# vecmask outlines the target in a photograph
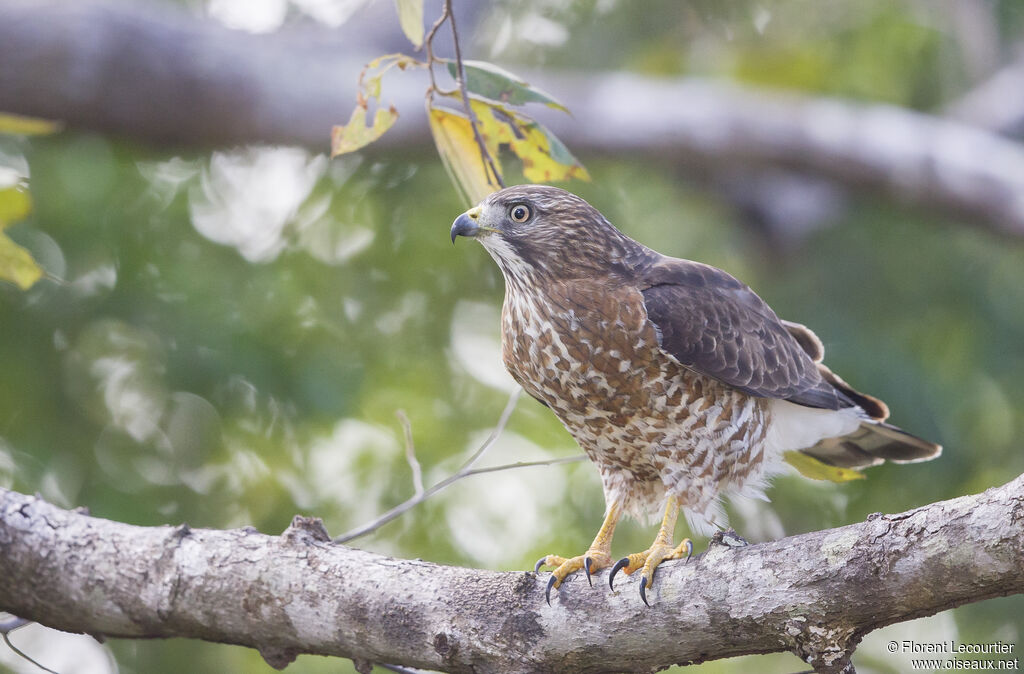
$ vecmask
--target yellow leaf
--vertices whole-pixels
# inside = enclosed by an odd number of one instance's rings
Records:
[[[382,78],[386,71],[382,71],[376,75],[368,78],[365,85],[366,95],[378,101],[380,100],[382,85]]]
[[[61,123],[53,121],[4,113],[0,113],[0,133],[16,134],[21,135],[41,135],[53,133],[60,129]]]
[[[536,122],[524,128],[525,133],[523,138],[517,138],[512,144],[512,149],[522,160],[524,177],[533,182],[565,181],[574,178],[589,181],[590,177],[586,169],[573,158],[559,141],[546,129]],[[558,149],[562,149],[573,163],[564,163],[556,158]]]
[[[386,63],[388,64],[385,69],[389,68],[392,64],[391,62],[410,58],[400,53],[392,53],[379,56],[366,64],[363,71],[370,71],[381,67]]]
[[[469,205],[476,203],[499,188],[492,180],[481,156],[480,149],[475,140],[470,120],[462,114],[442,108],[428,107],[428,114],[430,127],[436,146],[449,175]],[[495,159],[497,171],[502,170]]]
[[[27,290],[42,277],[43,272],[27,250],[16,244],[4,234],[0,233],[0,280],[12,281],[23,290]]]
[[[381,55],[366,65],[360,74],[359,81],[360,86],[368,96],[379,100],[381,92],[381,81],[384,75],[392,68],[396,66],[402,70],[411,67],[424,67],[425,63],[401,53]],[[367,78],[367,74],[376,70],[375,74]]]
[[[18,285],[22,290],[26,290],[42,277],[43,272],[27,250],[16,244],[1,231],[8,225],[27,216],[31,209],[31,202],[27,193],[15,187],[0,188],[0,280],[10,281]]]
[[[804,476],[812,479],[836,482],[843,482],[865,478],[864,474],[856,470],[829,465],[809,455],[799,451],[786,451],[784,455],[784,460],[795,468]]]
[[[508,113],[500,108],[479,100],[471,98],[470,105],[479,123],[478,131],[492,157],[497,157],[500,144],[510,144],[515,138],[512,121]]]
[[[394,106],[377,108],[371,126],[367,127],[366,118],[370,99],[380,102],[383,75],[395,66],[403,70],[409,67],[425,67],[426,64],[406,55],[399,53],[383,55],[368,63],[361,72],[358,79],[357,106],[353,112],[348,123],[343,126],[333,126],[331,138],[332,157],[357,150],[378,139],[394,124],[399,116]],[[371,77],[367,75],[372,71],[376,71]]]
[[[417,50],[422,46],[424,36],[423,17],[423,0],[396,0],[396,4],[401,28]]]
[[[361,105],[357,105],[348,123],[343,126],[333,126],[331,138],[332,157],[357,150],[380,138],[394,124],[398,117],[397,110],[392,106],[386,109],[382,107],[378,108],[375,113],[372,126],[367,126],[366,121],[367,109]]]
[[[24,219],[31,211],[31,200],[27,192],[15,186],[7,186],[5,187],[0,187],[0,230],[2,230],[8,225],[14,222]]]
[[[492,156],[497,156],[498,145],[507,145],[522,161],[524,178],[532,182],[545,182],[562,181],[576,178],[589,181],[590,177],[586,170],[555,136],[549,130],[525,116],[500,105],[477,99],[471,99],[471,106],[480,123],[480,132]]]

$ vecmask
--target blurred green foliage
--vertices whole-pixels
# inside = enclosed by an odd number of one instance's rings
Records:
[[[0,484],[124,522],[283,530],[296,512],[320,516],[335,536],[374,517],[413,492],[395,410],[407,412],[427,484],[447,476],[490,430],[506,400],[497,349],[501,276],[482,248],[448,241],[448,227],[462,208],[435,155],[426,147],[335,160],[288,148],[175,155],[96,135],[67,132],[28,140],[0,137],[0,158],[27,172],[36,212],[6,232],[61,282],[46,278],[27,292],[0,283]],[[571,185],[629,234],[661,251],[719,265],[752,285],[783,317],[809,324],[824,340],[832,369],[890,404],[895,424],[946,445],[944,456],[928,464],[872,468],[866,480],[834,486],[786,476],[775,481],[771,504],[731,511],[736,528],[753,540],[839,525],[997,486],[1024,472],[1024,245],[997,238],[967,222],[912,210],[864,194],[785,255],[767,245],[724,201],[647,157],[583,157],[594,183]],[[566,27],[566,42],[544,46],[512,39],[491,61],[718,76],[821,93],[934,109],[971,84],[962,46],[944,14],[914,2],[692,2],[684,9],[662,0],[635,12],[626,2],[499,3],[480,32],[480,40],[534,14]],[[527,569],[541,554],[583,551],[599,524],[604,505],[596,473],[588,463],[472,477],[355,544],[397,556],[496,569]],[[192,642],[113,642],[122,672],[270,671],[252,650]],[[488,461],[494,464],[576,454],[572,440],[548,411],[525,397]],[[928,624],[965,642],[1019,641],[1024,602],[1017,597],[959,608]],[[1020,38],[1024,17],[1019,1],[989,2],[1006,52]],[[700,671],[793,671],[802,665],[790,655],[705,664]],[[862,671],[898,672],[906,664],[866,645],[857,653]],[[654,529],[632,523],[622,526],[614,549],[625,552],[647,547]],[[303,656],[288,672],[338,671],[349,663]]]

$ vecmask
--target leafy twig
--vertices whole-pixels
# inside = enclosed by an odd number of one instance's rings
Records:
[[[375,141],[392,127],[399,116],[395,107],[378,107],[372,119],[367,116],[369,98],[380,100],[380,79],[390,67],[426,67],[431,81],[425,93],[428,122],[442,161],[454,185],[467,202],[472,203],[505,186],[499,154],[504,147],[522,161],[523,176],[530,182],[551,182],[575,178],[590,180],[586,170],[557,137],[545,127],[524,114],[508,107],[537,102],[567,112],[567,108],[549,95],[517,76],[489,63],[464,61],[452,0],[442,0],[440,15],[422,37],[422,14],[418,11],[413,31],[404,22],[408,17],[401,7],[421,7],[418,0],[398,0],[403,27],[418,51],[422,47],[427,55],[423,61],[401,54],[391,54],[374,59],[360,75],[357,105],[348,123],[332,129],[332,156],[353,152]],[[450,24],[455,58],[444,58],[436,56],[434,41],[446,22]],[[438,64],[445,67],[456,86],[449,90],[440,89],[435,68]],[[368,78],[367,70],[385,64],[378,73]],[[442,101],[439,97],[456,99],[450,102]]]
[[[572,456],[546,460],[542,460],[526,462],[518,462],[470,470],[462,474],[462,477],[467,477],[475,475],[490,473],[519,468],[546,466],[551,466],[578,462],[587,460],[587,456],[582,454]]]
[[[436,58],[433,51],[433,40],[441,26],[447,21],[451,25],[458,77],[458,93],[462,99],[464,109],[470,122],[475,141],[479,149],[485,175],[492,176],[495,183],[502,188],[506,186],[483,139],[479,129],[480,121],[472,107],[466,83],[466,77],[455,19],[450,0],[445,0],[442,13],[432,26],[424,41],[431,85],[427,92],[428,105],[434,93],[444,96],[453,96],[456,92],[443,91],[437,84],[433,68],[434,64],[445,60]]]
[[[428,101],[434,91],[445,95],[449,92],[443,92],[437,85],[434,74],[433,63],[440,61],[434,56],[433,49],[433,40],[437,32],[440,28],[448,19],[450,15],[450,5],[446,2],[442,13],[432,26],[424,41],[426,52],[431,85],[427,92]]]
[[[465,110],[469,118],[475,140],[479,148],[485,168],[485,173],[490,173],[499,187],[504,188],[505,184],[479,131],[479,121],[471,104],[466,84],[467,78],[465,72],[454,15],[451,10],[451,0],[445,0],[445,12],[448,16],[452,32],[455,55],[458,73],[458,83]]]
[[[371,532],[391,521],[428,498],[441,491],[463,477],[487,450],[492,446],[504,429],[520,395],[522,389],[517,387],[510,397],[495,427],[485,441],[463,464],[456,473],[429,488],[422,493],[414,496],[391,509],[373,521],[349,531],[333,539],[335,543],[344,543]]]

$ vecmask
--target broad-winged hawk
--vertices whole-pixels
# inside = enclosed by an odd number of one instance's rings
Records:
[[[721,517],[719,498],[730,493],[762,497],[767,478],[780,471],[784,451],[798,450],[830,465],[857,469],[890,460],[901,462],[933,459],[942,449],[884,422],[889,411],[882,401],[856,391],[822,364],[823,344],[806,326],[781,320],[750,288],[719,268],[664,256],[625,236],[583,199],[558,188],[525,184],[496,192],[455,220],[450,235],[475,237],[498,263],[507,286],[502,314],[503,359],[509,371],[528,393],[550,407],[600,470],[607,507],[605,521],[588,551],[577,557],[547,556],[537,563],[555,566],[546,593],[581,568],[588,574],[613,564],[610,540],[622,513],[644,516],[661,509],[665,515],[652,547],[617,561],[609,577],[643,569],[640,592],[645,601],[658,563],[689,555],[693,547],[688,539],[676,546],[671,543],[678,511],[681,507],[695,532],[707,533]]]

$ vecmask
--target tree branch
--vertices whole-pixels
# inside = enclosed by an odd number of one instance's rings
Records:
[[[948,116],[1000,134],[1018,136],[1024,134],[1024,54],[1019,54],[1016,58],[946,108]]]
[[[793,651],[823,673],[840,671],[863,636],[876,628],[980,600],[1024,591],[1024,475],[1002,487],[894,515],[874,515],[864,522],[742,548],[715,545],[690,563],[670,562],[658,570],[650,609],[639,601],[634,580],[611,592],[601,571],[593,588],[581,577],[571,577],[549,607],[543,600],[544,578],[530,572],[498,573],[395,559],[333,544],[319,522],[298,517],[280,538],[250,530],[193,530],[186,527],[134,527],[63,510],[34,497],[0,489],[0,609],[64,630],[121,637],[185,637],[257,647],[270,663],[281,668],[301,652],[447,671],[649,671],[669,665],[758,653]]]
[[[71,3],[54,0],[0,0],[0,110],[66,120],[71,126],[124,135],[153,143],[199,146],[249,143],[296,144],[326,152],[330,127],[348,114],[356,94],[356,78],[364,63],[393,45],[368,46],[361,36],[368,26],[351,23],[341,28],[346,51],[338,51],[339,33],[307,29],[260,36],[239,33],[174,9],[87,0]],[[544,120],[573,151],[664,156],[700,172],[739,166],[780,166],[851,185],[884,191],[901,201],[965,215],[969,221],[1012,236],[1024,236],[1024,148],[1008,138],[962,123],[890,106],[788,95],[694,79],[660,80],[627,73],[570,74],[546,71],[519,73],[559,95],[576,117]],[[421,114],[424,82],[409,71],[388,81],[388,99],[407,115],[372,148],[430,144],[426,118]]]
[[[85,0],[68,3],[57,0],[0,0],[0,109],[67,121],[72,126],[136,138],[151,143],[185,147],[228,146],[247,143],[298,144],[328,152],[330,127],[346,119],[356,99],[356,80],[364,64],[381,53],[360,35],[310,27],[264,36],[247,34],[192,15],[185,8],[156,3],[133,3]],[[415,76],[407,75],[408,94],[418,89],[409,83]]]
[[[897,200],[984,220],[980,223],[1000,233],[1024,237],[1024,146],[993,133],[958,122],[886,104],[863,104],[837,99],[819,98],[694,79],[660,80],[625,74],[608,74],[589,82],[566,79],[549,84],[574,111],[574,120],[551,119],[550,127],[571,147],[618,154],[627,152],[663,156],[702,171],[756,166],[792,169],[849,186],[883,191]]]

